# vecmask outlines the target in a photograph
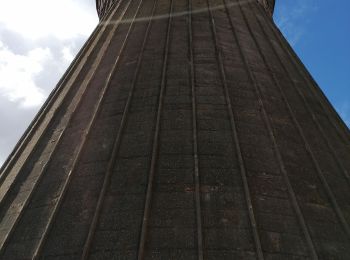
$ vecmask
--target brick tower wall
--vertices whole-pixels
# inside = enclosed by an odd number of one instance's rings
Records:
[[[350,259],[350,132],[279,31],[261,2],[242,0],[122,0],[115,3],[100,0],[97,4],[103,19],[42,108],[0,171],[0,259],[131,259],[184,259],[188,260],[275,259]]]

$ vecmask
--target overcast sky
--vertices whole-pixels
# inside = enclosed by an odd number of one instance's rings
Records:
[[[94,0],[0,0],[0,123],[0,166],[6,158],[19,138],[25,130],[40,107],[85,41],[98,23]]]
[[[0,166],[6,158],[40,107],[78,51],[98,22],[94,0],[0,0],[0,138]],[[350,58],[348,45],[350,46],[348,29],[350,22],[347,14],[350,5],[348,0],[337,0],[338,7],[330,9],[330,0],[277,0],[275,20],[297,52],[315,77],[343,118],[350,124],[350,103],[349,78]],[[342,29],[338,28],[337,24],[343,24]]]

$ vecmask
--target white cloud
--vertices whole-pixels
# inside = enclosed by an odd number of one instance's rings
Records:
[[[0,0],[0,23],[3,23],[9,30],[17,32],[28,38],[35,39],[51,35],[59,39],[70,39],[78,34],[87,35],[91,32],[91,28],[96,24],[96,15],[86,10],[82,4],[75,0],[18,0],[14,1],[4,0]]]
[[[25,107],[39,106],[45,100],[45,94],[34,81],[34,77],[43,71],[43,63],[52,57],[49,48],[36,48],[28,52],[27,55],[16,55],[0,42],[0,94],[13,102],[18,102],[20,106]]]
[[[71,62],[74,58],[74,54],[72,52],[71,48],[67,47],[64,47],[62,51],[63,57],[67,62]]]
[[[0,120],[2,124],[0,128],[0,166],[20,136],[55,85],[86,39],[91,33],[98,21],[94,0],[0,0]]]
[[[22,0],[16,1],[0,0],[0,95],[7,98],[10,102],[15,102],[22,108],[39,106],[45,100],[49,87],[54,88],[54,84],[51,79],[57,79],[73,59],[77,51],[82,43],[81,38],[86,38],[95,26],[97,22],[97,17],[92,0],[90,10],[84,1],[80,0]],[[47,67],[56,68],[55,75]],[[20,43],[13,41],[11,37],[17,40],[21,39]],[[28,46],[26,49],[21,46]],[[51,86],[47,86],[50,82]]]

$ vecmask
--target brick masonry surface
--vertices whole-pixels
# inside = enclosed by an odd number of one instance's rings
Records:
[[[254,0],[122,0],[118,1],[97,1],[97,8],[102,20],[1,169],[0,182],[0,259],[6,259],[205,259],[350,259],[350,133],[272,21],[271,10]]]

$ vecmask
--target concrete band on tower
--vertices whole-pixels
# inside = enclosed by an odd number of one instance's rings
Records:
[[[102,20],[102,19],[105,15],[118,0],[96,0],[96,7],[100,20]],[[276,0],[256,0],[261,4],[262,4],[266,11],[272,16],[274,11],[275,1]]]

